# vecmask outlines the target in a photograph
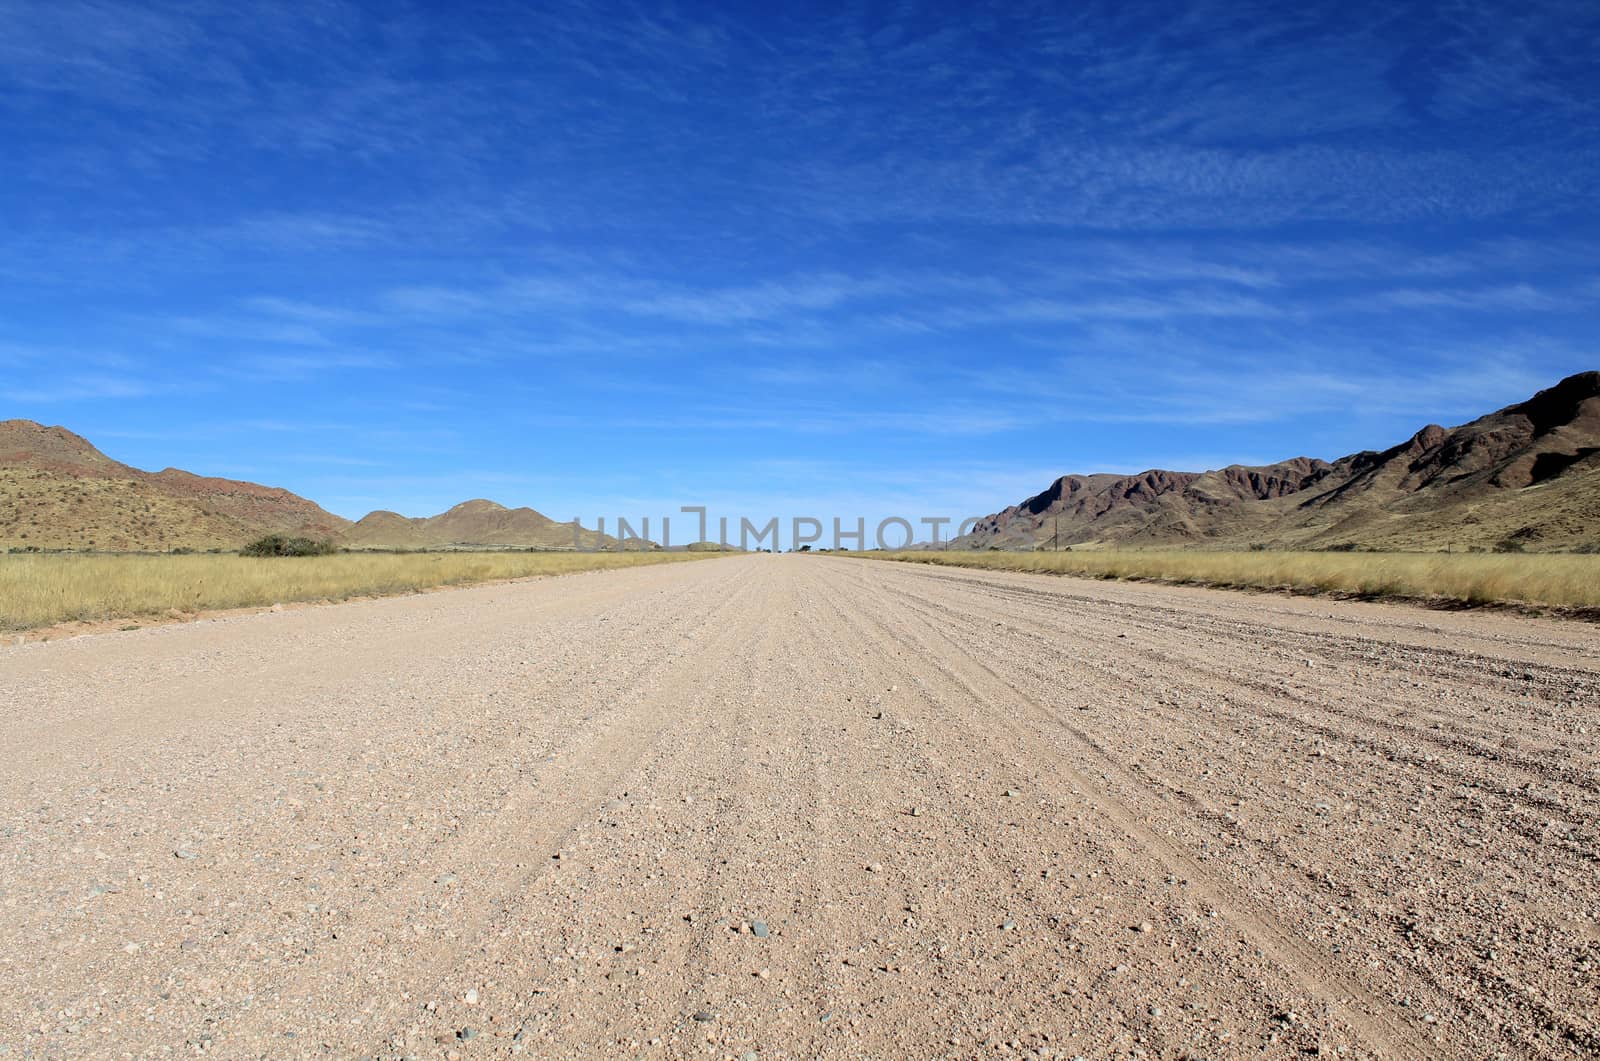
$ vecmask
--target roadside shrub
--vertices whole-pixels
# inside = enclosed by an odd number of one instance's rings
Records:
[[[246,545],[241,551],[241,555],[251,557],[322,556],[331,555],[339,551],[331,541],[273,534],[264,536]]]

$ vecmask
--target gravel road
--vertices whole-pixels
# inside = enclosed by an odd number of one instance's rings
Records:
[[[1600,627],[1515,617],[797,556],[751,556],[245,616],[0,648],[0,1057],[222,1056],[835,1057],[1595,1057],[1600,1038]]]

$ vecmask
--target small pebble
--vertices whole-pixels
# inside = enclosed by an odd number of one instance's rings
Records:
[[[694,1021],[704,1023],[716,1020],[716,1015],[710,1011],[702,1009],[695,1011],[692,1018]]]
[[[758,920],[752,923],[751,930],[756,937],[764,939],[769,937],[769,926],[763,921]]]

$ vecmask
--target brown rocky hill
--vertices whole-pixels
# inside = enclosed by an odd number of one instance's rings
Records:
[[[1500,548],[1567,549],[1600,544],[1600,371],[1570,377],[1527,400],[1452,429],[1429,424],[1405,442],[1383,451],[1353,454],[1330,463],[1303,457],[1264,467],[1233,467],[1202,473],[1153,470],[1132,476],[1063,476],[1042,493],[988,517],[956,545],[965,547],[1036,548],[1059,545],[1121,546],[1202,545],[1229,547],[1436,549]]]
[[[413,549],[459,547],[573,548],[573,524],[556,522],[529,508],[508,509],[488,500],[469,501],[431,518],[413,519],[380,510],[354,524],[287,490],[246,482],[202,476],[171,468],[152,473],[117,462],[71,431],[24,420],[0,421],[0,549],[148,551],[235,549],[268,533],[326,539],[350,548]],[[582,529],[581,538],[585,549],[613,543],[615,539]]]
[[[153,474],[112,460],[83,438],[61,427],[48,427],[26,420],[0,421],[0,548],[147,550],[234,548],[266,533],[279,533],[320,538],[339,537],[351,524],[287,490],[245,482],[197,476],[171,468]]]
[[[557,522],[529,507],[510,509],[489,500],[478,499],[464,502],[436,516],[412,519],[390,511],[374,511],[355,523],[341,540],[348,548],[419,549],[501,546],[523,548],[574,549],[574,524]],[[614,539],[581,528],[578,533],[584,549],[614,543]]]

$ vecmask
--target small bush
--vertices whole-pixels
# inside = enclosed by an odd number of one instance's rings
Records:
[[[296,537],[274,534],[262,537],[246,545],[241,551],[241,555],[251,557],[322,556],[331,555],[339,551],[330,540],[315,540],[304,537]]]

